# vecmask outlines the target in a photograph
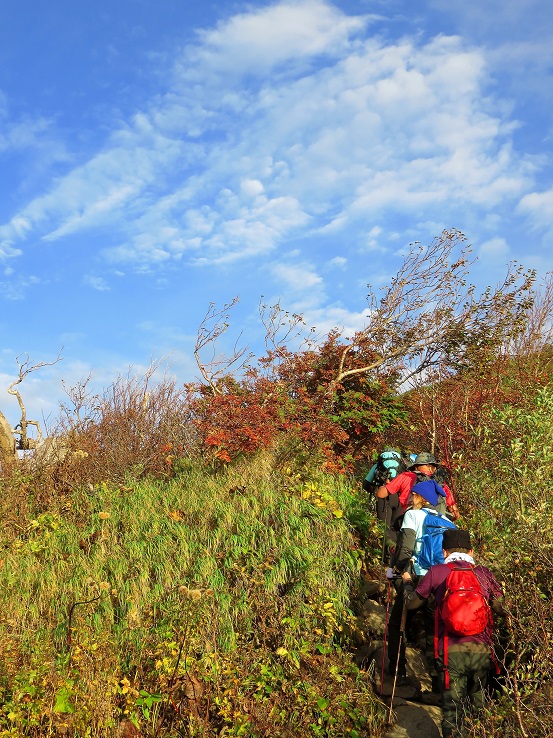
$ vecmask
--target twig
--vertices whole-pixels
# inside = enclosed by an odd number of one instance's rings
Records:
[[[90,604],[97,601],[101,599],[102,595],[100,594],[94,598],[86,601],[82,601],[74,602],[69,609],[66,642],[66,647],[68,652],[70,651],[72,642],[71,631],[73,613],[75,609],[78,605]]]

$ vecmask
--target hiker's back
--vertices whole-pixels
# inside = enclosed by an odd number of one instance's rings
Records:
[[[489,605],[494,600],[502,597],[501,587],[492,572],[485,566],[475,566],[471,561],[459,560],[451,561],[451,556],[446,563],[433,567],[429,574],[431,586],[435,593],[439,624],[437,632],[441,641],[445,632],[447,632],[450,644],[479,643],[490,645],[492,632],[493,620]]]
[[[448,518],[437,511],[426,508],[421,510],[425,517],[422,522],[420,539],[417,541],[418,545],[416,551],[417,554],[415,570],[417,574],[426,573],[433,565],[444,563],[443,550],[443,534],[447,529],[456,528],[455,524]]]
[[[446,579],[446,591],[439,610],[439,615],[443,623],[444,630],[449,634],[461,637],[474,636],[483,633],[491,622],[491,610],[483,591],[482,586],[475,571],[477,567],[453,562],[446,564],[451,570]]]
[[[373,493],[379,488],[403,472],[407,469],[407,463],[399,452],[393,449],[384,449],[379,455],[364,479],[363,488],[367,491]]]

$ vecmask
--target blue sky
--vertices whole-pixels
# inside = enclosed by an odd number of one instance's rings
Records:
[[[257,3],[169,0],[54,0],[4,0],[0,14],[0,392],[16,377],[16,356],[27,352],[34,362],[52,360],[63,346],[63,362],[29,376],[21,388],[30,417],[55,415],[64,381],[70,385],[92,372],[95,386],[104,387],[131,366],[138,370],[165,356],[171,371],[182,382],[197,376],[192,354],[197,328],[211,301],[219,305],[240,295],[232,326],[257,350],[262,338],[257,312],[260,298],[304,314],[308,323],[323,332],[336,325],[350,331],[364,324],[366,284],[384,284],[399,267],[402,249],[412,240],[427,242],[447,227],[464,231],[478,258],[472,277],[481,286],[495,283],[513,258],[543,274],[553,267],[552,75],[553,63],[553,12],[546,0],[435,0],[375,2],[348,0],[335,4],[321,0]],[[0,407],[12,422],[19,420],[15,400],[5,395]]]

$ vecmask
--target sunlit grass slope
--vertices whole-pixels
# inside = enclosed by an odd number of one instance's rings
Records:
[[[270,454],[243,465],[214,474],[191,465],[167,482],[132,482],[115,488],[107,484],[72,492],[47,510],[32,510],[32,486],[19,485],[17,495],[29,495],[27,519],[15,516],[14,488],[4,488],[0,601],[0,736],[31,735],[111,736],[136,725],[144,736],[219,735],[378,736],[384,717],[365,677],[357,671],[344,647],[352,620],[348,607],[352,590],[357,584],[361,559],[351,523],[361,524],[364,512],[348,480],[273,469]]]

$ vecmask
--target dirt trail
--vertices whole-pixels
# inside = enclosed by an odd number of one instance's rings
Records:
[[[442,713],[440,705],[442,696],[431,692],[431,684],[424,656],[419,649],[409,646],[407,650],[407,667],[410,684],[406,685],[396,685],[392,715],[393,727],[385,734],[385,738],[440,738]],[[363,607],[362,620],[363,628],[372,640],[363,650],[360,659],[368,667],[374,669],[375,692],[381,696],[383,701],[389,706],[393,687],[393,679],[385,672],[383,682],[380,686],[384,629],[386,615],[385,606],[372,599],[367,599]],[[376,597],[378,590],[378,582],[366,582],[368,597]]]
[[[392,718],[397,721],[393,728],[386,734],[385,738],[440,738],[442,713],[440,705],[442,696],[431,692],[431,682],[428,676],[426,664],[421,652],[414,648],[407,647],[408,673],[411,685],[396,686],[392,714]],[[386,674],[382,686],[382,698],[389,707],[393,688],[393,679]],[[378,679],[378,691],[380,694],[380,679]],[[383,652],[379,649],[380,659]]]

